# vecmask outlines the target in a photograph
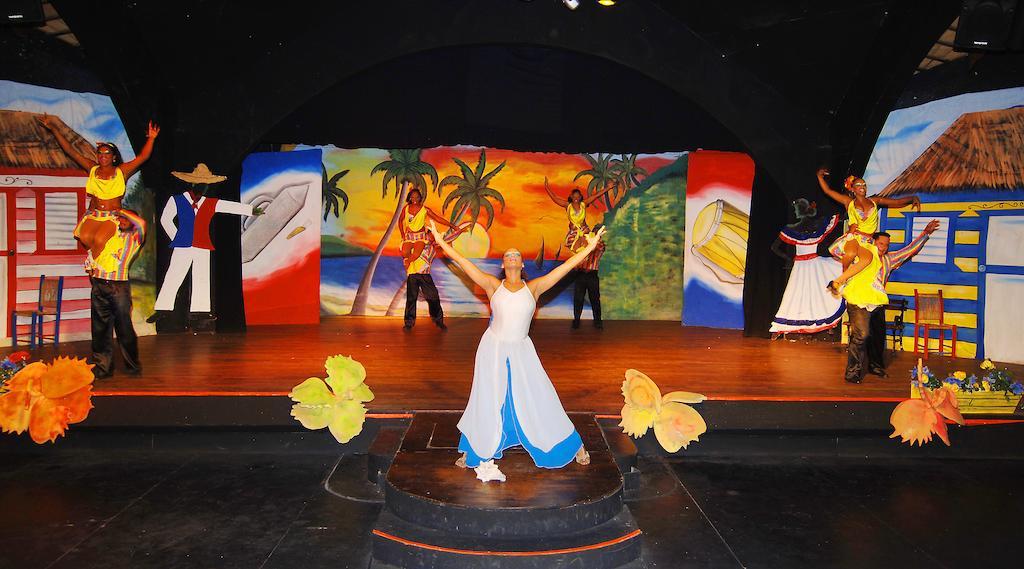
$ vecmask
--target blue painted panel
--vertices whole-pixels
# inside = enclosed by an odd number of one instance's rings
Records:
[[[939,285],[960,285],[973,286],[978,284],[977,273],[965,273],[955,266],[951,269],[944,265],[924,263],[916,263],[912,261],[905,264],[896,271],[889,282],[934,284]]]

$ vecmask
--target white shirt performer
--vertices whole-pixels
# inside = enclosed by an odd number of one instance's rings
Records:
[[[521,444],[538,467],[561,468],[574,459],[581,464],[589,464],[589,458],[579,435],[562,407],[556,392],[540,361],[528,332],[536,307],[536,299],[565,276],[597,247],[604,230],[586,234],[586,245],[562,264],[543,276],[529,281],[524,281],[522,254],[513,248],[505,252],[501,262],[506,277],[501,280],[480,270],[445,241],[432,222],[430,228],[438,245],[489,296],[492,312],[492,319],[480,342],[476,355],[474,377],[468,404],[457,426],[463,434],[458,448],[463,454],[456,465],[477,468],[478,479],[505,480],[492,461],[502,457],[503,450]],[[482,472],[490,472],[492,477],[484,477]]]
[[[210,223],[214,214],[223,213],[238,215],[259,215],[263,212],[251,205],[204,196],[209,184],[225,181],[227,177],[213,174],[205,164],[199,163],[192,173],[172,171],[172,175],[190,184],[192,189],[184,193],[175,195],[168,199],[161,215],[161,225],[171,241],[172,256],[154,306],[156,312],[149,318],[150,322],[158,320],[173,310],[177,292],[191,268],[192,274],[190,313],[207,313],[211,311],[210,270],[210,251],[214,249],[210,236]],[[177,217],[177,225],[173,222]]]

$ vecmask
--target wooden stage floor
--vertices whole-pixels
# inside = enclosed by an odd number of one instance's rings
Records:
[[[247,332],[210,335],[168,334],[139,338],[144,373],[138,378],[121,374],[97,382],[95,395],[234,395],[281,396],[310,376],[324,377],[323,362],[328,355],[352,355],[367,368],[367,382],[377,397],[367,406],[376,411],[453,410],[463,409],[470,390],[475,349],[488,321],[484,319],[448,319],[449,330],[443,333],[422,317],[412,331],[404,331],[401,319],[333,317],[311,326],[250,327]],[[621,384],[625,369],[636,368],[651,376],[664,393],[674,390],[696,391],[716,400],[797,401],[897,401],[908,397],[909,370],[916,361],[912,353],[890,353],[889,379],[868,376],[860,386],[842,380],[846,347],[827,343],[746,338],[738,331],[679,326],[676,322],[634,321],[607,321],[603,330],[594,329],[588,320],[576,331],[564,320],[536,320],[530,334],[567,411],[618,413],[622,408]],[[933,357],[927,362],[936,373],[956,370],[977,371],[977,360]],[[60,345],[60,354],[86,356],[90,350],[88,341]],[[53,352],[48,347],[36,355],[47,359]],[[1024,366],[1009,366],[1019,376]]]

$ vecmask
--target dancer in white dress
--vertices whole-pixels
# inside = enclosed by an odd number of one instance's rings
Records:
[[[501,458],[503,450],[516,445],[524,446],[539,467],[561,468],[574,459],[581,464],[589,464],[589,457],[575,428],[563,409],[556,392],[540,361],[528,332],[536,307],[536,299],[565,276],[597,247],[604,229],[586,235],[587,246],[542,277],[527,281],[522,278],[523,260],[519,251],[512,249],[505,252],[502,262],[505,278],[501,280],[482,271],[441,238],[436,226],[431,222],[430,228],[438,245],[487,295],[491,303],[492,319],[480,342],[476,355],[473,383],[468,404],[458,426],[462,434],[460,449],[464,454],[457,464],[473,468],[483,465],[492,471],[496,470],[491,461]]]
[[[813,227],[814,208],[805,200],[801,199],[794,202],[799,223],[782,228],[777,241],[795,246],[793,265],[780,306],[769,330],[774,334],[799,333],[810,334],[833,328],[841,321],[845,308],[845,301],[840,297],[835,297],[826,290],[821,290],[820,282],[834,280],[842,271],[842,265],[832,257],[824,257],[817,254],[817,247],[838,225],[838,216],[832,216],[823,226]]]

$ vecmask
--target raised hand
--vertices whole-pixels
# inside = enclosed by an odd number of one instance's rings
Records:
[[[822,167],[817,170],[817,173],[818,177],[822,177],[830,175],[830,171],[826,168]]]
[[[938,219],[932,219],[926,226],[923,231],[926,234],[930,235],[939,228],[940,223]]]
[[[602,227],[595,233],[589,233],[585,235],[587,242],[587,247],[591,249],[596,248],[601,239],[606,232],[607,227]]]
[[[917,196],[913,196],[911,204],[915,209],[918,212],[922,211],[921,210],[921,201],[919,197]]]
[[[444,240],[443,234],[438,230],[434,221],[430,220],[428,227],[428,229],[434,237],[435,241],[439,242]]]
[[[158,135],[160,131],[160,127],[152,121],[149,121],[147,131],[147,138],[151,139],[155,139]]]

